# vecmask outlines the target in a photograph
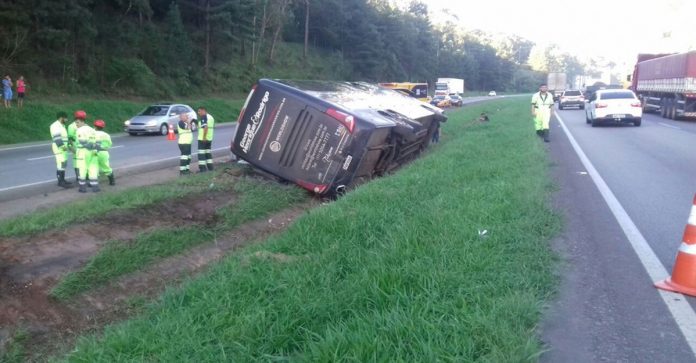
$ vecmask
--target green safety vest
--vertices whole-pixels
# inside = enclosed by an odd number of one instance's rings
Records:
[[[204,133],[204,129],[206,126],[208,130],[207,134],[206,141],[213,141],[214,126],[215,122],[213,116],[207,113],[205,116],[207,120],[200,120],[198,132],[198,140],[203,142],[204,138],[203,137]]]
[[[68,136],[67,131],[64,124],[60,120],[56,120],[55,122],[51,124],[50,129],[51,137],[54,144],[58,147],[67,146],[68,142]]]
[[[555,102],[551,93],[547,92],[545,97],[542,97],[541,92],[538,92],[533,95],[531,102],[535,109],[544,110],[549,110],[553,107]]]
[[[85,125],[77,129],[76,134],[76,142],[75,144],[77,148],[85,148],[89,150],[95,149],[95,132],[93,128],[89,126]]]
[[[186,124],[186,128],[182,128],[180,124],[182,122],[178,122],[180,123],[177,123],[178,137],[178,143],[181,144],[191,144],[193,139],[192,134],[192,132],[190,128],[190,123]]]
[[[95,142],[97,150],[102,151],[106,151],[112,147],[112,141],[108,133],[105,132],[100,130],[96,130],[98,131],[95,131]]]
[[[68,136],[69,144],[74,145],[76,141],[76,136],[77,126],[75,121],[73,121],[67,128],[67,134]]]

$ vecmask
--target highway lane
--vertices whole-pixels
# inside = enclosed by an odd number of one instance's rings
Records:
[[[10,145],[0,148],[0,179],[0,198],[6,193],[21,191],[25,188],[36,187],[48,187],[52,188],[55,184],[55,162],[49,142],[20,145]],[[176,141],[167,140],[165,136],[130,136],[126,134],[120,134],[112,137],[113,145],[110,155],[111,165],[117,177],[124,171],[132,172],[136,169],[144,170],[168,167],[178,165],[179,151]],[[216,125],[213,147],[215,157],[229,154],[230,141],[236,128],[236,122]],[[69,160],[67,174],[68,180],[74,180],[73,163]],[[193,151],[194,156],[197,150],[194,142]],[[195,155],[192,163],[196,162]],[[191,169],[196,170],[195,166]]]
[[[656,289],[628,239],[570,144],[555,120],[552,124],[552,140],[549,149],[560,188],[556,202],[565,215],[566,227],[557,244],[567,263],[560,295],[545,326],[545,339],[550,345],[550,351],[542,357],[545,362],[571,361],[695,362],[694,353],[676,321],[687,322],[687,329],[696,326],[693,316],[694,299],[671,293],[667,299],[676,303],[685,301],[690,304],[682,304],[691,315],[674,317]],[[593,128],[586,123],[583,110],[566,110],[557,112],[574,138],[636,226],[668,273],[672,269],[696,188],[696,156],[693,145],[696,141],[696,124],[692,121],[669,121],[652,114],[644,114],[642,126],[606,126]],[[689,336],[693,344],[694,333]]]

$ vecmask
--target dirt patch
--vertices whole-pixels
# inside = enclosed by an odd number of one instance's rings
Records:
[[[22,343],[31,360],[41,359],[73,345],[76,336],[90,332],[99,332],[104,325],[122,320],[139,311],[134,301],[146,301],[157,297],[167,287],[176,286],[185,279],[202,271],[234,249],[251,242],[264,239],[269,235],[283,230],[299,216],[321,202],[315,200],[275,214],[262,220],[247,223],[207,244],[197,246],[183,254],[165,259],[142,271],[128,275],[100,289],[91,291],[67,302],[54,299],[48,294],[58,281],[68,273],[81,267],[109,240],[132,240],[138,233],[186,224],[216,224],[216,211],[236,201],[236,194],[226,191],[168,201],[135,211],[120,211],[101,217],[89,224],[83,224],[26,237],[12,238],[0,241],[0,359],[4,348],[16,333],[21,332],[27,337]]]

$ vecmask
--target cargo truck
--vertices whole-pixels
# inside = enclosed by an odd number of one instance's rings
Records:
[[[332,196],[342,194],[346,189],[392,170],[416,157],[427,148],[440,123],[448,120],[441,110],[396,91],[368,83],[261,79],[251,90],[241,111],[230,147],[233,154],[257,168],[282,180],[292,182],[319,195]]]
[[[450,78],[439,78],[435,84],[435,95],[447,95],[454,94],[463,95],[464,91],[464,79]]]
[[[638,96],[642,103],[644,112],[659,111],[661,116],[669,119],[690,118],[696,117],[696,50],[687,53],[671,54],[639,54],[631,80],[631,88]]]
[[[565,90],[567,83],[567,78],[566,73],[556,72],[552,72],[548,74],[547,81],[547,86],[549,91],[553,96],[556,102]]]

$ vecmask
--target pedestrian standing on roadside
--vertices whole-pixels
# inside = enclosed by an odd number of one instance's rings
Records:
[[[26,84],[23,75],[20,75],[16,83],[17,89],[17,96],[18,108],[22,108],[23,106],[23,102],[25,95],[26,88]]]
[[[434,143],[439,143],[440,131],[440,122],[438,121],[434,121],[436,124],[434,132],[433,131],[431,142]]]
[[[3,78],[2,82],[3,88],[3,94],[4,104],[5,108],[11,108],[11,102],[13,94],[12,89],[12,81],[9,75],[7,75]]]
[[[548,88],[546,84],[540,84],[539,91],[532,96],[531,105],[531,113],[534,120],[536,132],[538,136],[542,137],[545,142],[549,142],[549,125],[550,119],[553,113],[554,101],[553,96],[548,92]]]
[[[180,158],[180,175],[186,175],[190,174],[191,150],[191,146],[193,138],[191,128],[191,122],[188,113],[182,113],[179,118],[180,119],[177,125],[178,139],[178,146],[181,153]]]
[[[115,181],[112,168],[110,166],[110,154],[108,150],[112,147],[112,141],[109,134],[104,131],[105,123],[103,120],[95,120],[94,124],[95,130],[95,142],[96,156],[92,162],[97,164],[98,172],[107,176],[111,186],[115,185]]]
[[[76,132],[76,141],[77,163],[79,167],[79,193],[85,193],[88,179],[93,192],[100,192],[98,180],[98,166],[92,162],[93,157],[96,157],[95,153],[96,149],[95,142],[95,132],[93,128],[85,124],[86,112],[82,111],[77,111],[82,113],[85,117],[83,118],[76,118],[77,129]]]
[[[68,139],[68,150],[72,153],[73,157],[73,166],[75,174],[75,183],[79,183],[79,166],[77,160],[77,143],[76,134],[78,126],[78,121],[82,120],[83,124],[87,116],[86,115],[85,111],[79,110],[74,112],[74,121],[68,125],[67,129]]]
[[[52,148],[56,161],[58,186],[68,188],[72,186],[72,183],[67,182],[65,179],[65,170],[67,165],[68,147],[68,138],[65,123],[67,120],[67,113],[62,111],[57,113],[57,119],[50,127],[50,132],[52,139]]]
[[[215,122],[213,116],[207,113],[206,107],[202,106],[198,108],[197,113],[199,117],[198,138],[198,160],[199,172],[213,171],[212,144]]]

